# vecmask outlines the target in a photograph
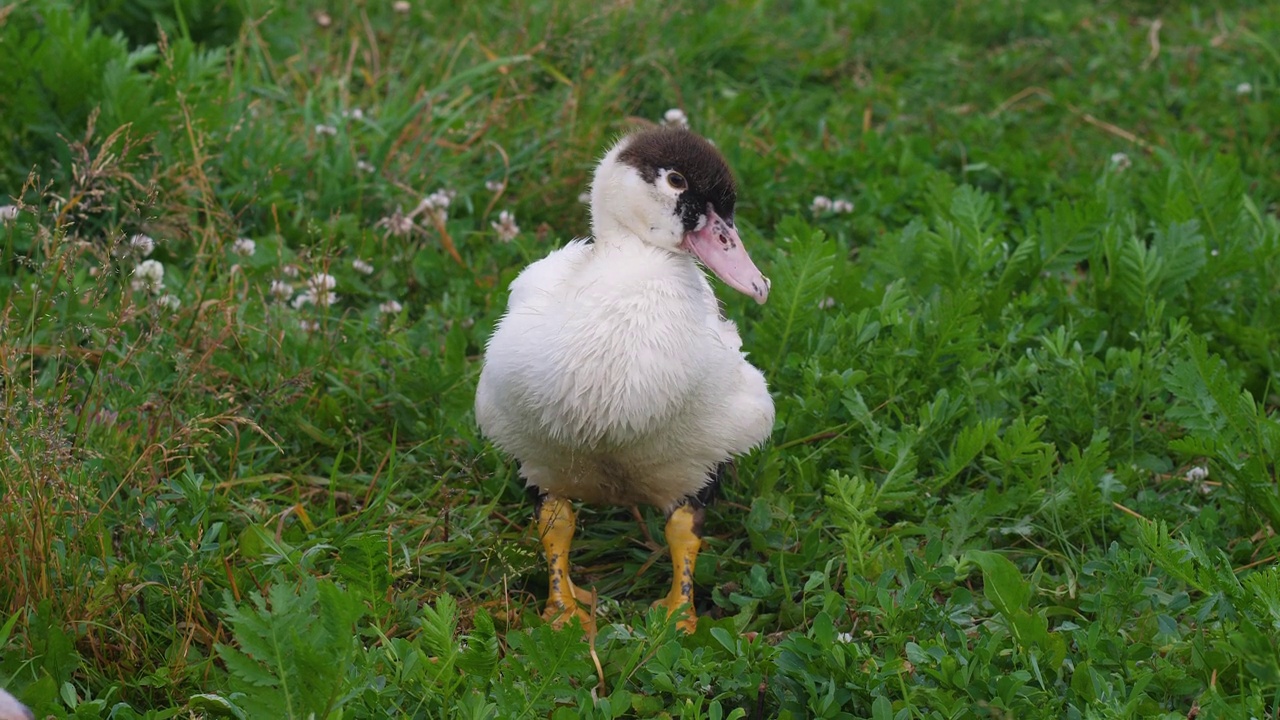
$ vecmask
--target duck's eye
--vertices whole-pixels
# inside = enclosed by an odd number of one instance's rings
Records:
[[[666,179],[671,188],[678,190],[683,190],[687,188],[688,184],[686,178],[678,172],[672,171],[667,174]]]

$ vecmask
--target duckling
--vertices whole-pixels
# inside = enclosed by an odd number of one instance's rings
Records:
[[[747,361],[736,326],[724,317],[701,264],[736,290],[764,304],[771,286],[752,261],[735,226],[736,184],[724,158],[709,141],[683,128],[659,127],[626,135],[607,152],[595,171],[591,191],[592,239],[577,239],[524,269],[511,285],[507,310],[488,342],[476,397],[476,418],[483,434],[515,459],[534,502],[534,518],[549,566],[550,582],[545,618],[558,626],[575,616],[589,629],[594,621],[583,607],[591,597],[571,582],[569,554],[577,522],[573,501],[602,505],[651,505],[664,511],[673,572],[671,591],[658,601],[671,615],[684,608],[679,624],[686,632],[694,630],[693,577],[708,502],[722,464],[763,444],[772,430],[775,410],[763,374]]]

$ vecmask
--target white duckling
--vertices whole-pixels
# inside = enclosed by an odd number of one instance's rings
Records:
[[[667,512],[666,534],[675,571],[671,591],[661,602],[671,612],[688,607],[679,625],[689,632],[694,628],[692,581],[704,515],[721,464],[762,444],[771,432],[775,411],[762,373],[746,361],[735,325],[720,316],[718,303],[698,261],[734,288],[764,303],[770,284],[751,261],[734,226],[735,183],[722,156],[708,141],[682,128],[656,128],[639,131],[620,140],[600,161],[591,188],[593,240],[576,240],[526,268],[511,285],[508,309],[489,341],[476,396],[476,416],[483,433],[501,449],[515,457],[535,503],[535,518],[550,568],[550,588],[545,617],[558,625],[575,615],[590,629],[593,620],[578,604],[590,598],[570,582],[568,557],[576,522],[572,499],[598,504],[655,506]]]

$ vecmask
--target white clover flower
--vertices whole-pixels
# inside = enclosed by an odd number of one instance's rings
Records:
[[[445,189],[440,189],[430,194],[421,201],[420,207],[425,206],[430,208],[447,209],[450,205],[452,200],[456,195],[456,191]]]
[[[398,302],[394,300],[388,300],[378,305],[378,311],[383,314],[392,315],[399,314],[403,309],[402,305]]]
[[[142,233],[138,233],[131,236],[129,242],[129,248],[143,257],[149,256],[153,251],[155,247],[155,243],[154,239],[147,235]]]
[[[503,191],[506,186],[504,182],[499,180],[490,180],[485,183],[486,189],[492,193],[498,193]]]
[[[689,125],[687,114],[682,109],[676,108],[670,108],[664,114],[662,124],[665,126],[676,126],[688,129]]]
[[[393,213],[380,219],[374,226],[387,228],[388,234],[400,237],[407,236],[417,228],[411,215],[406,215],[398,208]]]
[[[398,0],[393,3],[393,9],[396,13],[405,14],[411,11],[411,4],[406,0]]]
[[[231,249],[233,253],[242,256],[252,256],[256,249],[256,242],[251,239],[242,237],[235,240]]]
[[[319,273],[307,280],[308,291],[299,297],[310,296],[310,301],[319,306],[327,306],[337,302],[338,296],[331,291],[336,287],[336,280],[330,275],[323,273]]]
[[[299,269],[297,265],[293,264],[287,264],[281,267],[281,271],[286,277],[295,278],[299,276]]]
[[[831,209],[834,213],[841,214],[845,214],[852,213],[854,209],[854,205],[851,201],[844,199],[837,199],[832,201]]]
[[[848,632],[839,632],[836,638],[837,642],[844,644],[849,644],[853,642],[853,638],[852,633]]]
[[[324,273],[318,273],[307,281],[309,287],[316,292],[326,292],[336,288],[336,280],[331,275]]]
[[[1193,483],[1200,482],[1208,478],[1209,472],[1207,467],[1201,466],[1193,466],[1186,471],[1185,478],[1186,480]]]
[[[318,321],[307,319],[301,319],[298,326],[305,332],[316,332],[320,330],[320,325]]]
[[[1242,96],[1250,95],[1253,90],[1252,84],[1248,82],[1241,82],[1236,86],[1235,91],[1237,95]]]
[[[368,173],[375,173],[376,167],[370,163],[364,160],[358,160],[356,163],[356,169],[361,172]]]
[[[831,199],[822,195],[818,195],[813,198],[810,208],[815,215],[831,211],[833,207],[833,203]]]
[[[1122,152],[1116,152],[1111,155],[1110,160],[1111,165],[1118,173],[1126,170],[1132,166],[1132,161],[1126,153]]]
[[[281,302],[287,300],[293,294],[293,289],[290,284],[280,280],[272,280],[269,289],[269,294],[276,300]]]
[[[345,119],[349,119],[360,120],[364,119],[364,112],[360,107],[347,110],[342,110],[341,116]]]
[[[300,309],[306,305],[314,303],[315,299],[314,294],[309,291],[305,291],[301,293],[291,301],[291,306],[295,309]]]
[[[424,213],[433,218],[435,224],[444,224],[448,218],[448,209],[456,192],[448,189],[442,189],[436,191],[424,198],[409,216],[410,218],[420,213]]]
[[[134,290],[145,290],[157,294],[163,286],[164,268],[161,263],[153,259],[149,259],[141,262],[134,270],[132,286]]]
[[[510,242],[519,234],[520,230],[515,221],[513,214],[508,211],[504,210],[499,213],[499,218],[497,222],[491,222],[491,225],[497,234],[498,240],[505,243]]]
[[[336,136],[337,132],[337,128],[331,125],[323,124],[316,124],[314,128],[315,134],[319,136]]]
[[[0,222],[7,222],[17,219],[19,212],[19,208],[14,205],[4,205],[0,207]]]
[[[357,258],[352,261],[351,265],[356,271],[364,275],[371,275],[375,270],[373,265],[361,259]]]
[[[181,305],[179,298],[172,294],[166,293],[156,299],[156,304],[160,307],[172,311],[176,311]]]

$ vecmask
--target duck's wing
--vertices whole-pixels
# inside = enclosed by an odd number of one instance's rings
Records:
[[[563,288],[591,254],[593,246],[588,240],[575,239],[562,248],[551,253],[546,257],[527,266],[511,284],[509,289],[508,312],[512,313],[525,309],[531,309],[555,300],[557,291]]]

